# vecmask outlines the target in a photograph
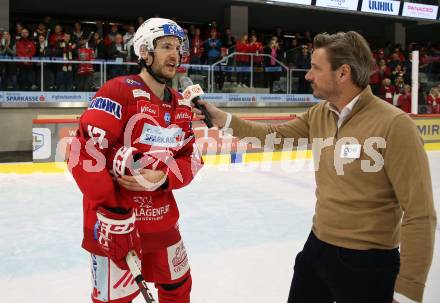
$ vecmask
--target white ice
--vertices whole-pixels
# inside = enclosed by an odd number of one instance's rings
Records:
[[[286,302],[293,270],[294,257],[301,249],[310,230],[315,201],[314,194],[315,185],[313,172],[308,168],[297,169],[304,165],[310,168],[310,161],[300,163],[296,162],[253,167],[238,165],[205,167],[191,185],[175,193],[181,212],[180,227],[189,256],[193,278],[192,303],[233,303]],[[82,233],[82,208],[81,195],[72,178],[67,174],[40,174],[26,175],[0,174],[0,291],[1,303],[67,303],[90,302],[90,279],[87,253],[80,248]],[[437,247],[427,284],[424,303],[435,303],[440,301],[440,240],[436,239]],[[429,152],[437,213],[440,208],[440,152]],[[144,302],[140,295],[134,302]]]

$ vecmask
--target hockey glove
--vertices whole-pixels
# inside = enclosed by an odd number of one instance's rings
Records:
[[[139,234],[135,226],[135,214],[132,208],[128,213],[123,214],[110,211],[100,206],[97,211],[97,216],[98,220],[95,226],[95,238],[98,242],[100,247],[105,255],[113,261],[116,265],[122,269],[127,270],[128,266],[125,260],[129,251],[133,250],[141,257],[140,239]]]

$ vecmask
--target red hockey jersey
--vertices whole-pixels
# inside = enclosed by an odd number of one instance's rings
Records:
[[[202,164],[196,147],[194,148],[195,139],[192,129],[192,114],[190,106],[177,92],[167,87],[170,102],[159,100],[138,75],[117,77],[109,81],[99,90],[91,101],[89,108],[82,114],[76,138],[72,141],[69,159],[69,169],[83,194],[84,228],[83,248],[96,254],[101,254],[95,240],[94,229],[96,222],[96,209],[100,206],[108,208],[118,207],[135,209],[137,219],[136,224],[141,235],[151,240],[151,235],[172,229],[178,220],[179,214],[172,190],[188,185]],[[156,168],[167,172],[168,176],[166,185],[154,191],[129,191],[119,185],[109,172],[116,160],[117,150],[122,146],[132,147],[146,155],[168,155],[154,164]],[[158,245],[149,241],[143,245]]]

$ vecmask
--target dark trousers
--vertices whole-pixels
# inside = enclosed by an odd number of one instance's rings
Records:
[[[398,249],[384,250],[373,249],[369,250],[356,250],[343,248],[328,244],[320,240],[311,232],[303,249],[296,257],[294,268],[294,273],[289,295],[288,303],[388,303],[392,303],[395,282],[400,266],[400,257]]]

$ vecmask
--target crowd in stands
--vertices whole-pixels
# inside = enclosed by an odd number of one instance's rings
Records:
[[[133,38],[137,27],[145,20],[140,16],[134,24],[102,23],[104,22],[63,24],[54,22],[51,17],[45,17],[43,21],[36,24],[16,23],[11,33],[6,31],[0,32],[0,58],[19,58],[62,59],[63,63],[47,64],[41,69],[40,64],[31,61],[13,62],[0,61],[0,90],[41,90],[41,76],[43,76],[43,90],[78,91],[89,91],[97,89],[100,83],[100,65],[96,63],[100,60],[112,61],[116,63],[128,62],[132,65],[110,64],[107,69],[107,79],[122,75],[138,72],[137,61],[133,48]],[[178,75],[197,74],[197,66],[213,64],[235,52],[239,53],[219,65],[220,69],[215,72],[215,82],[217,91],[222,91],[225,80],[239,87],[250,87],[250,62],[253,66],[253,87],[268,87],[270,92],[277,92],[273,85],[286,73],[279,64],[296,69],[291,75],[297,80],[293,93],[311,93],[310,84],[303,78],[310,66],[313,36],[310,32],[285,34],[281,28],[277,28],[273,33],[264,33],[253,31],[236,38],[229,29],[221,30],[213,20],[209,25],[201,26],[190,24],[184,26],[190,41],[190,56],[181,59],[184,65],[178,68]],[[411,50],[420,50],[420,85],[430,112],[439,113],[440,87],[434,85],[426,80],[426,75],[438,75],[435,80],[440,81],[440,49],[434,45],[410,43],[404,49],[399,45],[388,44],[374,51],[373,55],[377,63],[369,81],[374,93],[389,102],[407,111],[411,96]],[[195,68],[187,69],[187,63]],[[75,60],[83,63],[68,63]],[[92,60],[95,64],[85,63]]]

